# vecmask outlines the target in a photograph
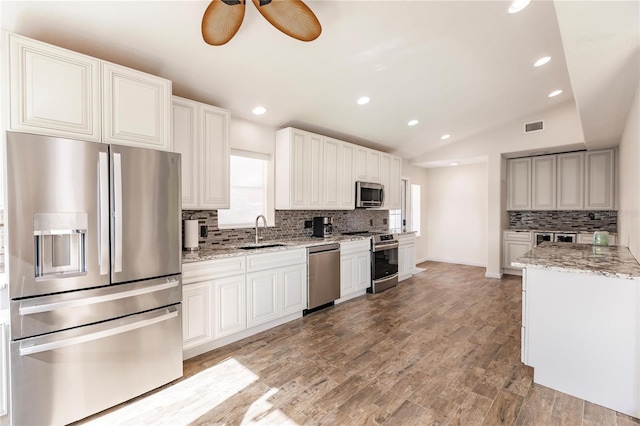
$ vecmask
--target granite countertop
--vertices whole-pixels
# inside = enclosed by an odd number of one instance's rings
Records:
[[[514,232],[518,232],[551,233],[567,233],[584,234],[588,234],[593,235],[594,231],[576,230],[560,230],[538,229],[526,229],[508,228],[504,231]],[[617,235],[617,232],[609,232],[609,235]]]
[[[283,245],[249,250],[238,248],[255,245],[254,243],[247,243],[232,245],[207,248],[196,251],[182,251],[182,264],[237,256],[257,254],[304,248],[314,246],[332,243],[338,243],[361,240],[370,238],[370,236],[364,235],[339,235],[326,238],[320,238],[316,237],[289,239],[284,240],[262,241],[258,244],[281,244]]]
[[[544,242],[531,250],[511,263],[512,266],[528,268],[538,268],[561,272],[580,273],[605,276],[609,277],[640,280],[640,265],[626,246],[594,246],[590,244]]]

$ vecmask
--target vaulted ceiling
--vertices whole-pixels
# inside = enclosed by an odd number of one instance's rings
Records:
[[[230,109],[233,116],[277,127],[290,125],[396,153],[409,159],[439,147],[473,137],[486,130],[575,98],[587,141],[595,147],[617,144],[638,82],[638,1],[555,1],[535,0],[518,14],[507,14],[508,1],[322,1],[306,1],[319,19],[323,29],[319,39],[308,43],[295,40],[274,29],[248,1],[244,22],[235,37],[223,46],[209,46],[203,41],[199,25],[209,1],[44,1],[0,2],[3,29],[171,79],[174,94]],[[257,117],[250,112],[255,105],[267,107],[267,114]],[[552,58],[548,64],[534,68],[533,62],[544,55]],[[372,98],[368,104],[360,106],[355,101],[363,95]],[[564,93],[551,99],[547,95],[557,88]],[[419,125],[408,127],[408,120],[419,119]],[[445,133],[452,137],[440,140]]]

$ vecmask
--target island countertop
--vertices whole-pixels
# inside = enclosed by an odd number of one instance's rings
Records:
[[[640,280],[640,265],[626,246],[594,246],[589,244],[544,242],[514,261],[511,265],[526,268],[537,268],[563,272],[580,273],[618,278]]]

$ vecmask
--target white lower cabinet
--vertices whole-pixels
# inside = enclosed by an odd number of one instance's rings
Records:
[[[211,281],[185,286],[183,290],[183,349],[188,349],[208,342],[213,339],[213,333],[211,317],[212,307]]]
[[[411,233],[398,236],[399,245],[398,250],[398,280],[401,281],[411,277],[415,268],[415,234]]]
[[[505,231],[503,242],[503,264],[504,272],[517,275],[521,274],[522,268],[512,266],[511,263],[526,253],[533,248],[533,244],[532,233],[529,231]]]
[[[215,260],[189,263],[183,264],[183,347],[185,359],[189,358],[278,325],[300,316],[306,307],[307,275],[306,248],[301,248],[253,255],[243,255]]]
[[[216,338],[224,337],[243,330],[247,327],[246,315],[245,276],[240,275],[213,280],[213,337]]]
[[[348,298],[352,295],[356,296],[362,294],[367,288],[371,286],[371,271],[370,240],[368,239],[341,243],[341,254],[340,252],[341,266],[340,295],[341,299]]]

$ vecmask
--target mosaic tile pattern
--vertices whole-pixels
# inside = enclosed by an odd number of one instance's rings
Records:
[[[518,230],[543,230],[551,232],[582,232],[605,231],[612,233],[617,233],[617,211],[582,211],[509,211],[509,229]]]
[[[388,227],[388,211],[377,210],[355,209],[357,210],[332,211],[275,210],[275,226],[259,230],[264,241],[299,238],[307,238],[312,236],[312,228],[304,228],[305,220],[311,220],[316,216],[328,216],[333,217],[334,234],[352,231],[386,231]],[[191,217],[198,220],[201,225],[206,225],[208,234],[206,238],[199,237],[200,249],[218,246],[254,242],[255,232],[253,228],[231,229],[218,229],[217,210],[205,211],[182,210],[182,218],[187,219]]]
[[[524,255],[512,262],[512,266],[538,268],[561,272],[580,273],[610,277],[640,280],[640,265],[626,246],[613,246],[601,247],[588,244],[545,242],[529,251]]]

